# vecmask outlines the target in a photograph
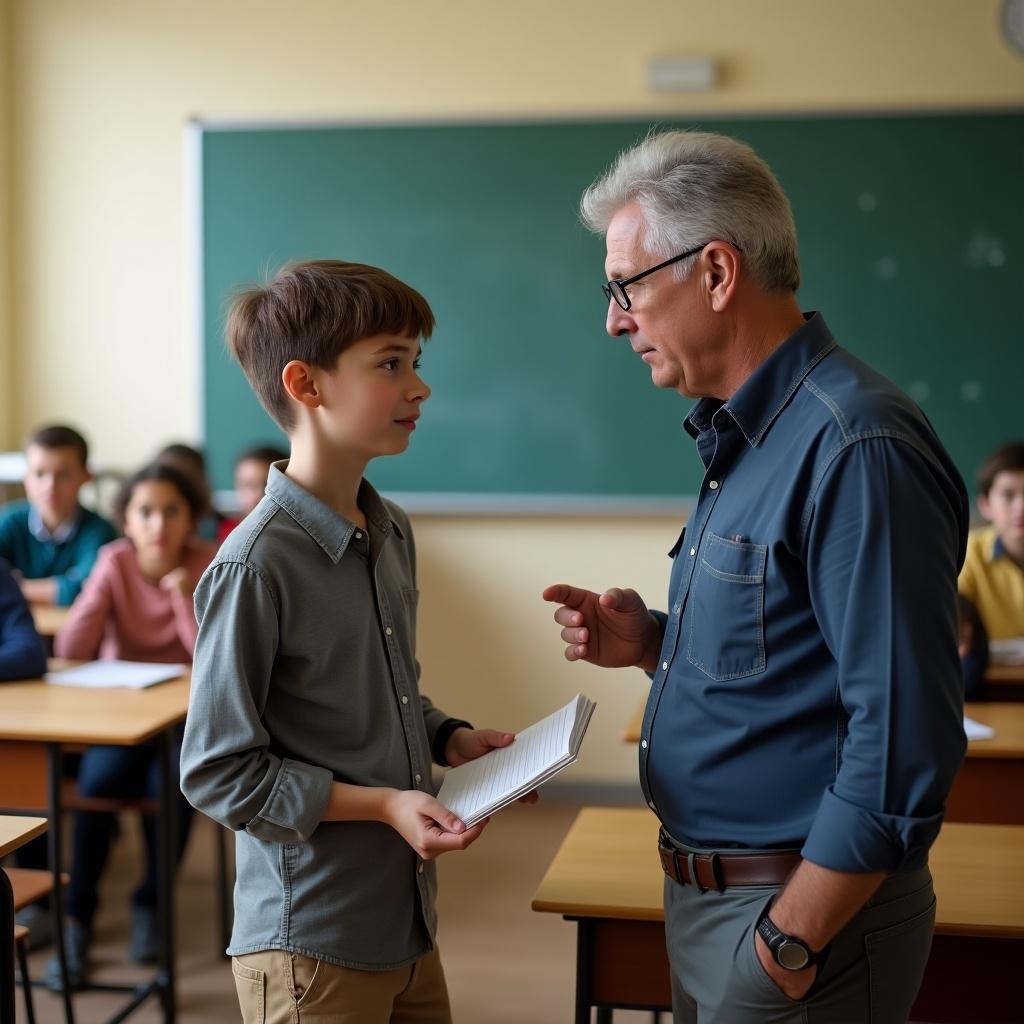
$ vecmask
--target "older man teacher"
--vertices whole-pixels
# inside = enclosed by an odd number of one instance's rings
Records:
[[[583,220],[606,239],[607,332],[626,341],[650,369],[653,384],[698,399],[683,423],[706,470],[695,507],[673,549],[667,613],[650,611],[636,592],[615,587],[600,595],[562,583],[546,588],[569,658],[608,667],[639,666],[653,677],[639,750],[642,792],[663,825],[660,845],[675,1021],[690,1024],[905,1022],[928,956],[935,912],[927,853],[940,828],[945,798],[964,753],[963,686],[957,650],[956,578],[965,552],[969,508],[963,482],[924,415],[898,388],[837,344],[820,314],[800,312],[798,248],[790,205],[770,169],[746,144],[720,135],[666,131],[626,151],[582,197]],[[664,472],[671,473],[677,457],[674,440],[637,436],[636,444],[665,446]]]

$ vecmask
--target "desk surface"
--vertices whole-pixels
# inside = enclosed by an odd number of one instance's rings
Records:
[[[965,705],[965,715],[996,730],[992,739],[970,741],[968,745],[967,756],[971,758],[1024,758],[1024,703],[992,703],[980,702]]]
[[[69,614],[70,609],[66,607],[32,604],[31,610],[36,630],[43,637],[54,637],[63,625]]]
[[[997,734],[989,740],[972,740],[968,745],[967,756],[985,758],[1024,758],[1024,703],[979,702],[965,705],[965,714],[972,719],[992,727]],[[636,744],[640,739],[645,703],[640,703],[622,731],[622,740]]]
[[[1024,687],[1024,665],[990,665],[986,672],[986,682],[1009,684],[1018,684]]]
[[[6,815],[0,815],[0,858],[22,846],[47,830],[48,824],[46,818]]]
[[[0,684],[0,740],[92,744],[133,745],[145,742],[185,718],[188,706],[189,680],[184,677],[141,690],[121,688],[89,689],[51,684],[41,680]]]
[[[533,910],[577,917],[661,921],[663,917],[662,894],[664,877],[657,854],[657,819],[646,809],[584,808],[575,820],[540,885],[532,903]],[[1024,827],[946,823],[932,850],[930,860],[938,899],[936,931],[945,935],[1024,936],[1024,880],[1019,869],[1024,860]]]

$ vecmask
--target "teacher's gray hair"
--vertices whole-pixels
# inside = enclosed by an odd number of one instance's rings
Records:
[[[795,292],[801,284],[796,233],[791,207],[772,170],[747,144],[721,134],[679,131],[655,132],[618,156],[613,166],[589,187],[581,198],[581,218],[589,230],[603,235],[616,212],[633,201],[640,205],[644,219],[643,245],[652,255],[666,259],[710,240],[728,241],[739,249],[750,273],[763,289],[770,292]],[[697,256],[675,265],[678,276],[683,279]]]

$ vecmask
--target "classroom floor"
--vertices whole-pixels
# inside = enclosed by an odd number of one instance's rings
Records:
[[[531,912],[531,897],[579,808],[574,804],[543,800],[534,807],[515,806],[496,816],[479,842],[466,853],[440,858],[440,940],[456,1024],[512,1024],[571,1021],[575,964],[575,927],[556,916]],[[183,1024],[224,1023],[240,1019],[228,961],[220,955],[214,920],[214,827],[208,820],[198,818],[178,883],[178,937],[179,1019]],[[110,869],[96,931],[96,980],[121,980],[143,977],[144,972],[127,961],[128,903],[136,872],[139,835],[134,821],[128,817]],[[89,991],[75,998],[78,1024],[96,1024],[110,1016],[123,997]],[[58,999],[37,987],[34,994],[38,1024],[57,1024],[63,1019]],[[140,1024],[158,1024],[160,1016],[154,1000],[129,1019]],[[43,950],[29,958],[33,977],[42,975],[49,953]],[[650,1014],[616,1012],[616,1023],[650,1021]],[[19,1024],[25,1020],[18,992]]]

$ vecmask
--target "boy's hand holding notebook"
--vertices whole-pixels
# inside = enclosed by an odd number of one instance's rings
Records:
[[[575,761],[591,716],[596,705],[582,694],[557,712],[519,732],[511,745],[493,750],[476,759],[449,770],[437,796],[438,801],[455,813],[467,827],[524,796]]]

